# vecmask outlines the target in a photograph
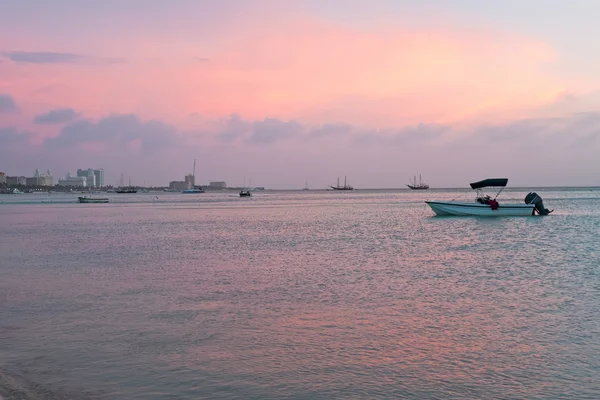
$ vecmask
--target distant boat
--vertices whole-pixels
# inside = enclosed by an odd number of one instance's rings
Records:
[[[190,189],[184,189],[182,192],[182,193],[187,194],[201,193],[205,193],[205,191],[201,188],[192,188]]]
[[[78,197],[79,204],[80,203],[109,203],[109,199],[107,198],[95,198],[84,196],[86,197]]]
[[[239,196],[242,197],[251,197],[252,195],[251,190],[246,188],[246,179],[244,176],[244,189],[243,189],[239,192]]]
[[[131,187],[127,188],[119,188],[114,192],[122,194],[133,193],[137,193],[137,189],[133,188],[134,187]]]
[[[309,190],[310,190],[308,187],[307,181],[306,180],[305,186],[302,190],[308,191]]]
[[[343,186],[340,186],[339,178],[338,176],[337,186],[329,186],[334,190],[351,190],[355,189],[350,185],[348,185],[346,181],[346,177],[345,175],[344,184]]]
[[[415,190],[425,190],[429,189],[429,185],[423,182],[420,174],[419,177],[419,182],[417,183],[416,179],[416,175],[411,182],[411,184],[407,185],[410,189]]]

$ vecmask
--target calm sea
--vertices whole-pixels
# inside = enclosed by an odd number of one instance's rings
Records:
[[[111,204],[76,204],[76,194],[0,195],[0,397],[6,399],[600,399],[600,189],[535,189],[555,212],[549,217],[501,218],[436,218],[422,200],[473,198],[469,191],[256,192],[253,198],[239,198],[235,193],[110,195]],[[525,189],[505,192],[503,201],[524,201]]]

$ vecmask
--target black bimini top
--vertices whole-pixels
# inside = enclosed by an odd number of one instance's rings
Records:
[[[470,183],[471,188],[474,189],[478,189],[486,187],[504,187],[507,185],[508,179],[506,178],[489,178],[491,179],[486,179],[478,182]]]

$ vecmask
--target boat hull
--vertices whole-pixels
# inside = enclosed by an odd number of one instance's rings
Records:
[[[78,197],[79,204],[80,203],[109,203],[109,199],[107,198],[92,198],[82,197]]]
[[[338,187],[330,186],[332,190],[343,191],[354,190],[354,188],[352,187],[347,186],[345,187]]]
[[[534,205],[530,204],[500,204],[498,208],[494,210],[487,204],[460,202],[453,202],[425,201],[438,216],[471,216],[490,217],[513,216],[530,216],[534,215]]]
[[[182,191],[183,194],[193,194],[204,193],[204,190],[194,189],[187,189]]]

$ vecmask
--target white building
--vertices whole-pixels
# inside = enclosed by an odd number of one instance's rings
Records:
[[[63,178],[58,179],[58,185],[61,186],[86,187],[88,186],[87,181],[87,177],[85,176],[73,176],[72,177],[70,173],[66,173],[68,174]]]
[[[96,187],[104,187],[104,171],[101,167],[100,169],[97,169],[93,170],[95,177],[95,181]]]
[[[211,181],[209,184],[209,188],[214,189],[224,189],[227,187],[226,182],[222,181]]]
[[[188,184],[184,181],[171,181],[169,185],[169,188],[172,190],[183,190],[188,189]]]
[[[85,177],[86,179],[86,183],[88,187],[92,187],[96,186],[96,179],[95,175],[94,170],[90,168],[91,169],[78,169],[77,172],[77,177]]]
[[[51,173],[50,169],[48,169],[46,173],[40,173],[39,169],[36,169],[33,178],[27,178],[28,182],[27,184],[29,185],[46,186],[53,186],[54,182],[54,179]]]

